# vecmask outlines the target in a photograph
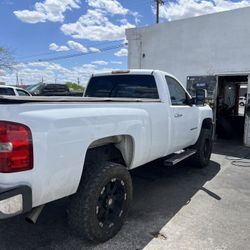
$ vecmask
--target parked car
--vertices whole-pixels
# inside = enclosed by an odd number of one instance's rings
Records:
[[[82,96],[83,94],[83,92],[75,91],[77,92],[71,92],[67,86],[68,85],[63,84],[47,83],[37,83],[39,84],[32,85],[27,88],[28,91],[34,96]]]
[[[21,88],[16,87],[12,86],[0,85],[0,95],[17,96],[31,96],[31,94],[27,91]]]
[[[132,201],[132,184],[130,170],[157,159],[163,159],[166,166],[172,166],[185,159],[189,158],[192,166],[205,167],[209,164],[212,147],[213,114],[211,108],[204,104],[205,98],[200,89],[196,98],[192,98],[176,78],[165,72],[154,70],[132,70],[128,71],[118,71],[93,75],[88,84],[84,97],[46,98],[42,97],[20,98],[2,97],[0,101],[0,219],[6,218],[31,211],[28,215],[29,220],[35,222],[45,204],[64,197],[71,197],[68,209],[68,222],[73,232],[95,242],[102,242],[111,238],[119,231],[123,224]]]
[[[246,97],[241,96],[239,99],[239,105],[241,106],[245,106],[246,101]]]

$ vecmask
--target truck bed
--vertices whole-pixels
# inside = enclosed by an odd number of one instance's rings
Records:
[[[81,97],[48,97],[34,96],[28,97],[4,96],[0,96],[0,104],[12,104],[33,103],[51,103],[49,102],[56,103],[79,103],[100,102],[160,102],[160,99],[148,99],[142,98],[144,99],[126,98],[109,98]]]

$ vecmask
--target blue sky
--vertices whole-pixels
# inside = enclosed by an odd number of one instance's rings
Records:
[[[134,1],[128,0],[60,0],[0,0],[0,13],[1,35],[0,46],[7,47],[13,51],[17,64],[13,72],[0,71],[0,81],[9,84],[16,84],[16,74],[18,74],[20,83],[27,84],[33,84],[39,82],[42,78],[47,82],[59,82],[72,81],[76,82],[78,77],[82,85],[86,83],[90,75],[94,72],[127,68],[127,48],[125,38],[125,29],[153,24],[155,20],[154,9],[155,4],[153,0],[138,0]],[[160,8],[161,22],[168,22],[173,20],[237,8],[249,6],[250,0],[234,1],[217,0],[213,1],[199,0],[172,0]],[[83,54],[80,56],[57,60],[54,59],[73,54]]]

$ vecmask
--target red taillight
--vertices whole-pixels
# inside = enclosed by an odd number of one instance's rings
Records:
[[[4,173],[17,172],[22,171],[29,170],[33,168],[33,152],[32,137],[30,129],[26,126],[22,124],[14,123],[12,122],[0,121],[0,172]]]

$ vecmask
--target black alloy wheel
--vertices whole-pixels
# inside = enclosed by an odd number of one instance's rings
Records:
[[[115,178],[114,178],[104,186],[101,192],[97,202],[96,211],[97,219],[99,223],[99,226],[105,228],[109,228],[113,227],[122,215],[123,213],[123,205],[126,200],[127,196],[126,189],[125,191],[124,185],[125,185],[123,181],[119,179]]]
[[[100,162],[89,166],[83,173],[83,176],[78,191],[72,198],[69,206],[68,219],[69,224],[74,233],[81,237],[83,237],[93,242],[103,242],[108,240],[113,237],[118,233],[125,221],[132,198],[132,181],[129,172],[126,167],[120,164],[111,162]]]

